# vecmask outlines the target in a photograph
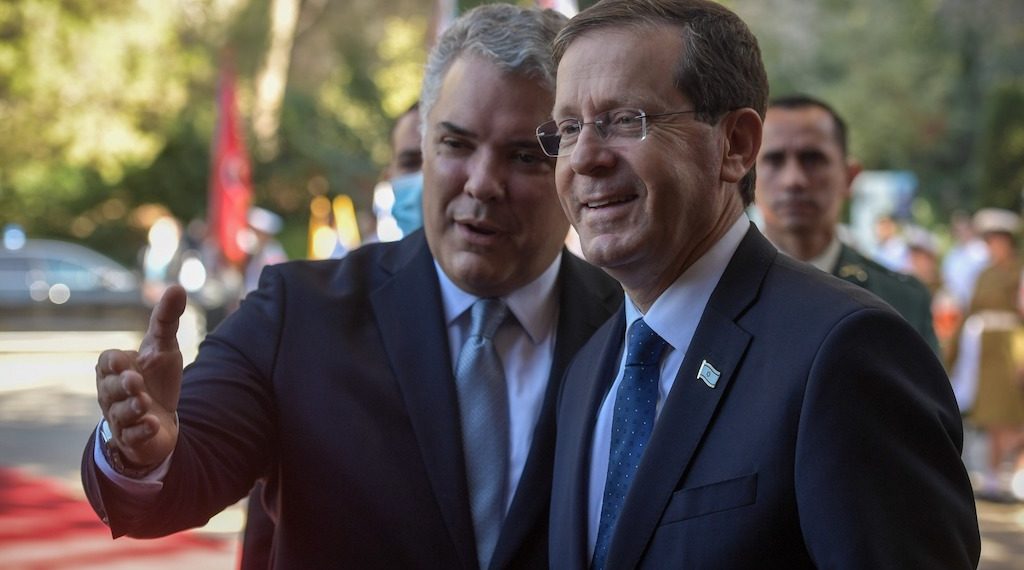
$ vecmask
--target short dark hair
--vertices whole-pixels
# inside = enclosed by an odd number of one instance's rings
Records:
[[[720,4],[706,0],[604,0],[579,13],[555,38],[554,53],[557,64],[574,40],[596,29],[629,27],[674,26],[682,30],[683,48],[673,81],[676,87],[693,102],[698,117],[705,122],[715,123],[728,111],[744,108],[754,109],[763,119],[768,99],[768,82],[757,40],[743,21],[734,13]],[[756,172],[752,167],[740,183],[740,193],[745,206],[753,202]]]
[[[798,93],[772,99],[768,105],[768,109],[775,108],[793,110],[809,108],[820,108],[829,114],[832,119],[835,130],[835,137],[840,147],[843,156],[847,157],[848,147],[848,129],[845,121],[832,106],[820,99],[806,94]]]
[[[408,115],[414,112],[419,113],[420,101],[418,100],[395,118],[389,131],[389,139],[388,137],[389,144],[393,144],[396,131],[401,120]]]

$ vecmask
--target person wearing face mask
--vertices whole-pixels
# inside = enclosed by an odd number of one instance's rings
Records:
[[[393,241],[411,233],[423,225],[422,207],[423,177],[422,170],[423,157],[421,146],[421,121],[418,101],[397,119],[390,136],[392,157],[386,172],[388,180],[381,183],[375,191],[374,200],[377,217],[377,241]]]
[[[870,291],[891,305],[919,332],[924,340],[938,353],[939,347],[932,322],[931,295],[927,288],[915,278],[892,270],[841,241],[838,231],[843,209],[852,194],[852,183],[861,171],[861,166],[848,152],[848,129],[846,121],[826,102],[806,95],[794,94],[769,101],[765,115],[762,144],[756,163],[755,203],[762,217],[764,234],[781,252]]]
[[[220,510],[245,496],[256,481],[264,481],[263,503],[275,519],[272,568],[546,568],[555,402],[567,363],[592,332],[622,304],[622,289],[602,272],[566,252],[562,242],[569,226],[555,193],[554,160],[544,155],[534,136],[535,126],[549,118],[555,94],[551,41],[567,19],[555,12],[491,3],[469,11],[447,29],[429,56],[423,87],[423,227],[397,242],[365,245],[340,260],[294,261],[267,267],[256,290],[204,342],[194,363],[184,370],[174,334],[185,300],[183,289],[172,286],[158,304],[139,351],[105,351],[97,364],[97,394],[104,417],[84,451],[82,477],[90,502],[115,536],[154,537],[201,525]]]

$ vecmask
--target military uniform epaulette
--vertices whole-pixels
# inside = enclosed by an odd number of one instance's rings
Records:
[[[842,279],[860,286],[877,295],[896,309],[925,339],[934,350],[939,350],[933,327],[930,307],[931,295],[927,288],[915,277],[892,270],[848,246],[843,245],[833,274]]]
[[[866,282],[868,277],[866,272],[860,264],[850,263],[839,267],[836,273],[838,277],[845,279],[852,278],[861,283]]]
[[[924,287],[917,279],[909,275],[895,271],[866,256],[855,252],[852,257],[856,257],[857,261],[841,260],[834,274],[841,278],[855,281],[862,285],[868,281],[871,276],[880,275],[913,286],[920,285]]]

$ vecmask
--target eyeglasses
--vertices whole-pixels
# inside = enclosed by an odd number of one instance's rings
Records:
[[[573,151],[584,126],[593,125],[596,131],[606,145],[621,146],[636,143],[647,137],[649,124],[652,119],[696,112],[691,110],[654,114],[648,114],[638,109],[614,109],[600,114],[591,122],[583,122],[575,117],[558,121],[549,121],[536,128],[536,135],[545,154],[550,157],[569,156]]]

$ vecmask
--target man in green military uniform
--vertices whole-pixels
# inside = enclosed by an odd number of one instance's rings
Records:
[[[931,297],[927,289],[915,278],[889,270],[838,240],[837,228],[843,207],[850,195],[852,182],[862,167],[848,156],[846,123],[827,103],[808,96],[795,95],[774,100],[769,105],[764,122],[763,141],[757,161],[756,204],[763,218],[762,228],[766,236],[783,252],[867,289],[894,307],[937,352],[938,346],[931,315]]]

